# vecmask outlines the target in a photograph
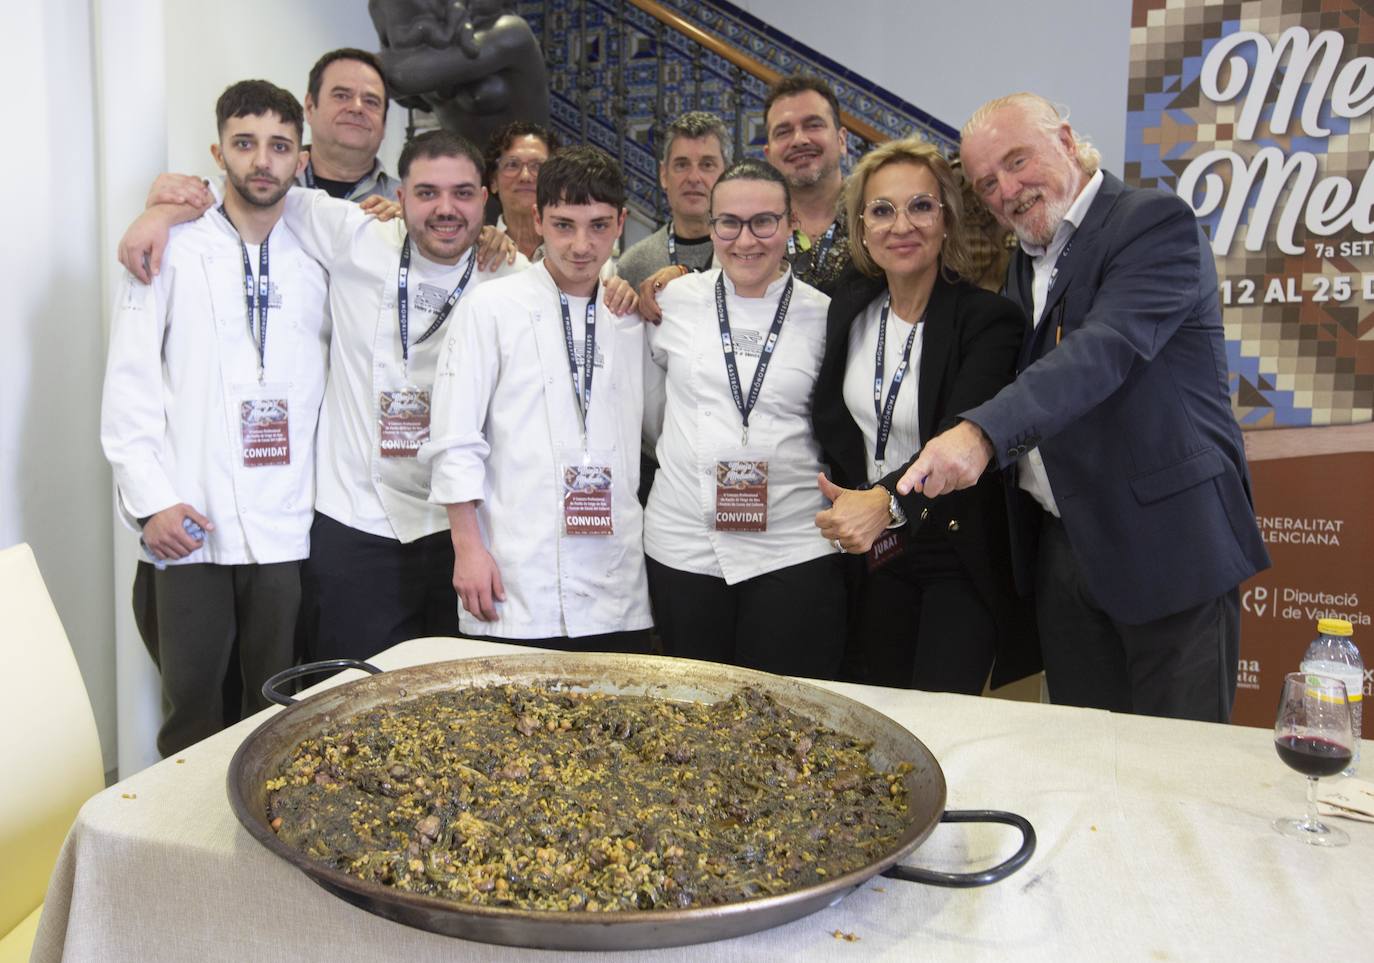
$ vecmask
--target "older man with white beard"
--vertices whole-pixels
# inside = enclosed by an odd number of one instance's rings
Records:
[[[1132,189],[1098,167],[1099,156],[1043,97],[1023,92],[992,101],[978,109],[963,129],[962,156],[966,176],[999,223],[1015,232],[1021,244],[1008,269],[1006,293],[1023,306],[1029,319],[1015,382],[926,444],[898,488],[934,496],[973,485],[991,462],[1007,472],[1018,584],[1034,591],[1047,680],[1053,702],[1146,714],[1226,722],[1234,699],[1239,641],[1237,585],[1270,563],[1256,527],[1241,434],[1231,411],[1216,273],[1211,251],[1187,202],[1164,191]]]

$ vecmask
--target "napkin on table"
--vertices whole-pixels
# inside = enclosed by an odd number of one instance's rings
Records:
[[[1321,780],[1318,790],[1318,813],[1323,816],[1343,817],[1364,822],[1374,823],[1374,782],[1350,777]]]

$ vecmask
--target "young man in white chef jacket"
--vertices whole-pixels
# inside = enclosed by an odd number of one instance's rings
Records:
[[[476,264],[485,201],[481,153],[462,136],[437,129],[409,141],[400,157],[402,221],[379,222],[352,204],[316,191],[292,191],[284,217],[329,272],[335,328],[320,434],[316,510],[310,557],[304,569],[306,646],[309,659],[364,658],[407,638],[458,635],[457,600],[448,576],[454,563],[445,512],[429,502],[429,469],[415,457],[431,431],[432,394],[439,351],[456,322],[457,311],[484,283],[529,266],[521,255],[513,265],[501,258],[488,270]]]
[[[540,169],[534,222],[544,241],[545,259],[521,274],[490,283],[464,301],[445,342],[436,377],[432,436],[420,458],[432,464],[431,501],[447,507],[455,555],[452,580],[461,600],[460,625],[463,635],[573,650],[647,651],[650,615],[642,547],[642,513],[637,497],[643,389],[644,341],[638,314],[617,318],[598,305],[598,275],[624,225],[624,175],[604,152],[588,146],[556,151]]]
[[[285,196],[301,166],[302,108],[292,94],[263,80],[232,84],[215,105],[220,141],[210,149],[227,178],[223,204],[203,218],[174,229],[159,275],[148,285],[126,276],[115,310],[102,407],[101,443],[114,471],[121,516],[140,531],[146,553],[156,566],[140,566],[134,597],[154,600],[140,618],[145,641],[161,671],[165,718],[156,743],[167,756],[221,729],[228,718],[262,709],[261,682],[293,662],[302,559],[307,555],[313,511],[316,425],[325,383],[329,334],[325,272],[302,250],[297,236],[280,221]],[[230,673],[242,674],[242,706],[224,707],[221,690]]]

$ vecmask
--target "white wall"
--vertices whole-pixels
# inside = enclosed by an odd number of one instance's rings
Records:
[[[98,446],[98,397],[104,367],[97,211],[94,202],[97,156],[92,74],[90,0],[47,0],[6,5],[5,57],[0,58],[0,82],[10,95],[10,125],[2,178],[11,188],[3,254],[6,267],[0,326],[0,546],[29,541],[82,669],[98,722],[107,769],[114,764],[114,712],[109,473]],[[3,672],[24,671],[8,664]]]
[[[322,52],[346,46],[377,50],[377,37],[368,14],[366,0],[240,0],[230,3],[201,0],[164,0],[166,46],[168,163],[171,170],[208,176],[216,170],[207,148],[216,140],[214,103],[224,88],[235,81],[252,78],[266,79],[293,92],[303,103],[309,69]],[[404,139],[406,111],[392,103],[388,114],[387,135],[381,154],[383,164],[392,174]]]
[[[1100,147],[1105,168],[1119,174],[1123,165],[1131,6],[1129,0],[1041,0],[1033,3],[1014,3],[1009,0],[848,0],[732,0],[740,7],[958,129],[977,106],[994,97],[1029,89],[1071,108],[1071,123]]]

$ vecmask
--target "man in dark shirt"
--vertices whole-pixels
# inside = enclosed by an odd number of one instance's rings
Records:
[[[353,48],[342,48],[325,53],[313,66],[308,77],[308,91],[304,99],[305,116],[311,130],[312,143],[307,147],[310,157],[298,183],[324,190],[332,196],[358,201],[377,195],[394,201],[399,182],[384,171],[377,156],[385,131],[388,97],[380,62],[373,53]]]
[[[850,263],[848,226],[839,205],[843,184],[841,162],[846,153],[847,133],[840,123],[838,100],[828,83],[814,76],[796,75],[784,78],[772,87],[765,101],[764,111],[767,140],[764,150],[765,157],[787,180],[792,196],[794,223],[798,225],[789,243],[788,256],[795,276],[829,294],[835,281]]]

